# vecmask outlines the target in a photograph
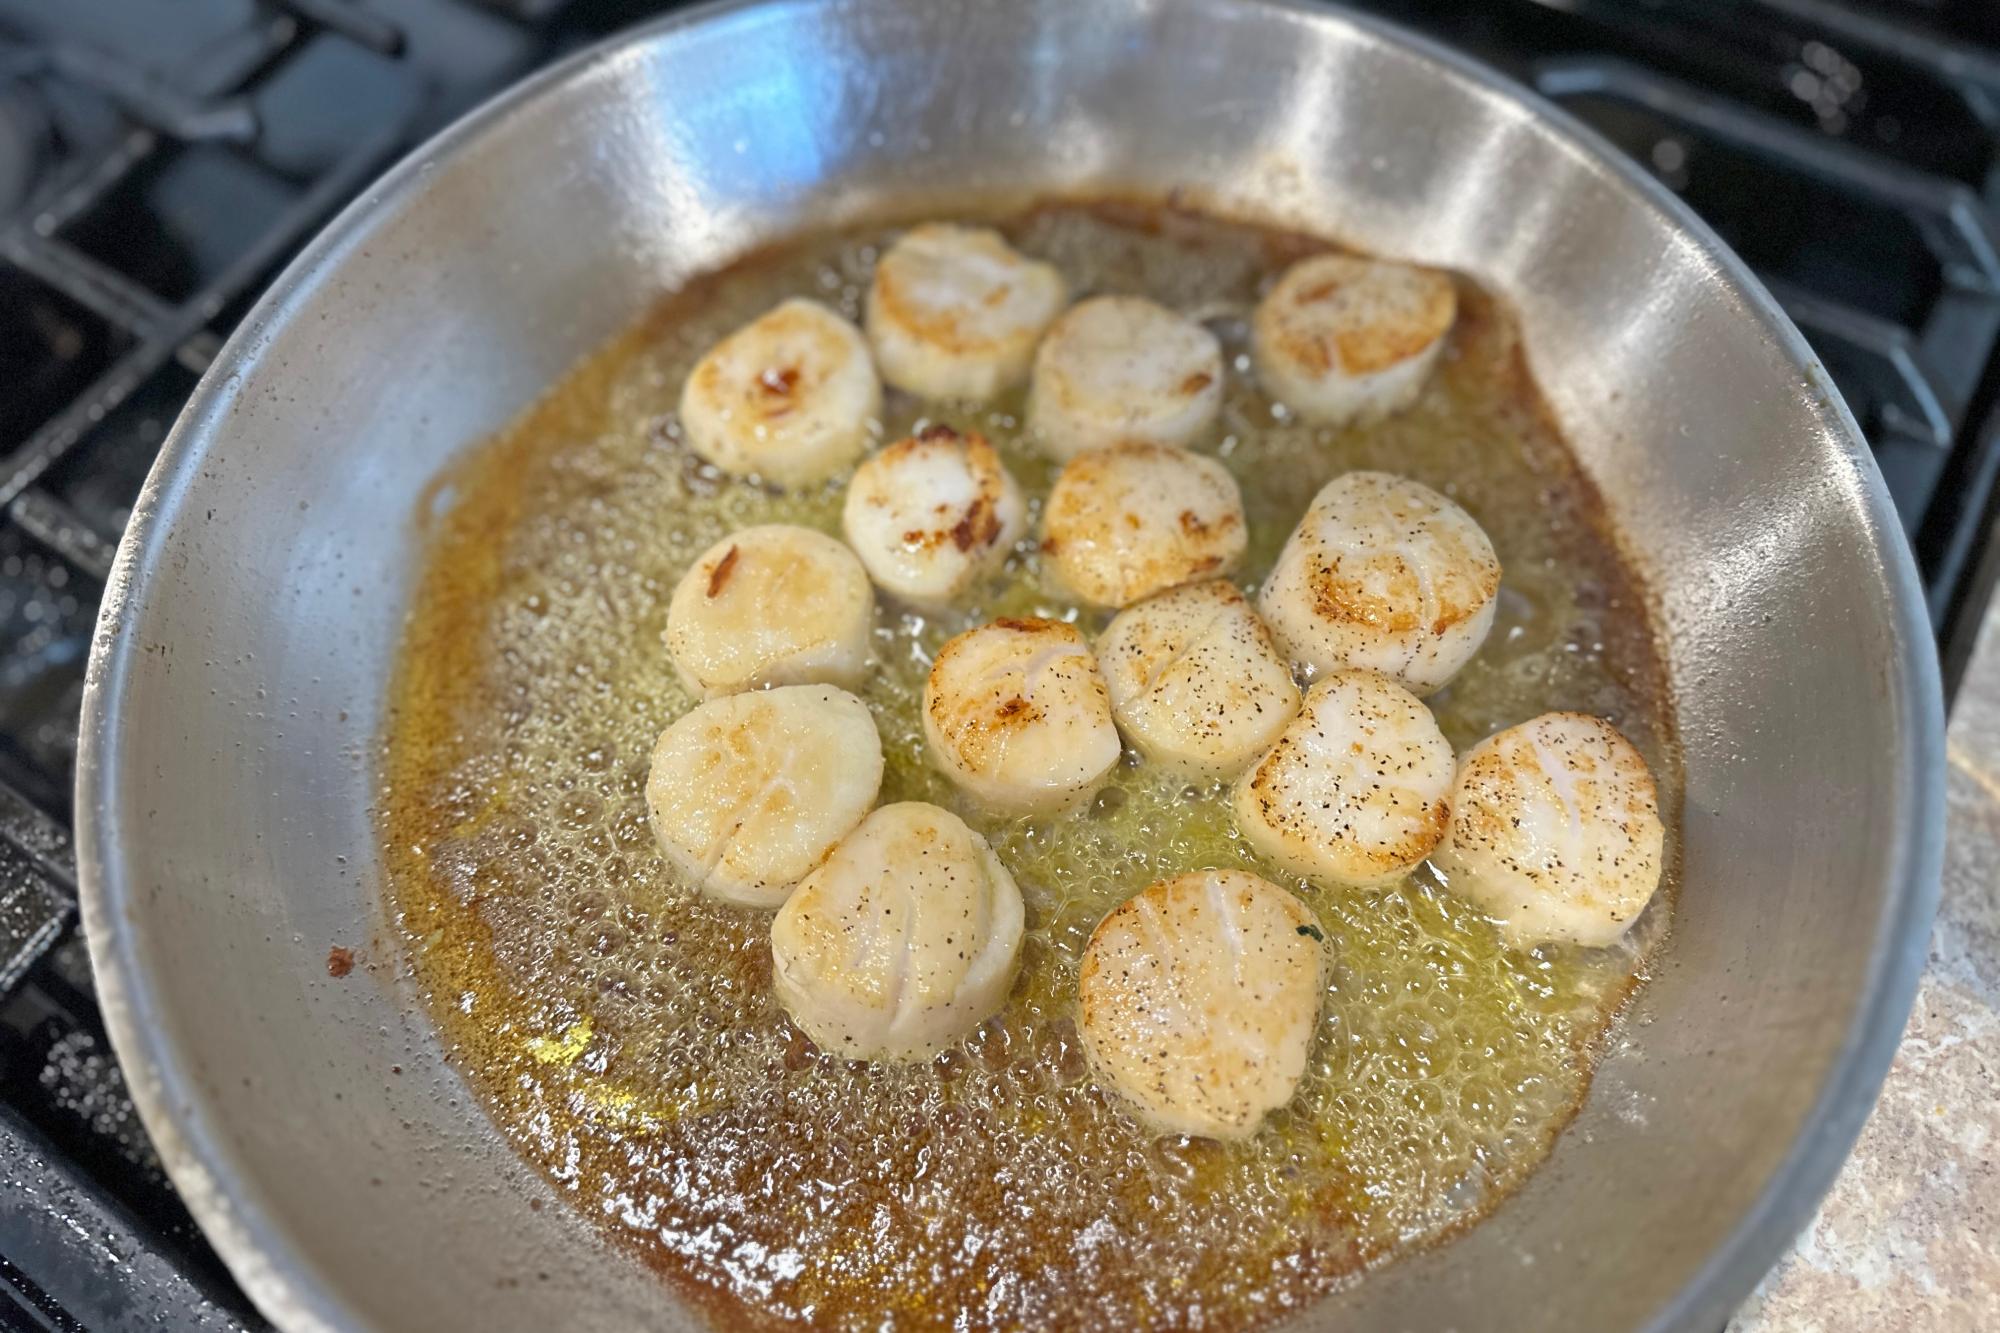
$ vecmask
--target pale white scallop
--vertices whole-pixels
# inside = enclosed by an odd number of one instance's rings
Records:
[[[1381,472],[1352,472],[1333,479],[1318,493],[1285,545],[1262,587],[1258,607],[1286,655],[1318,672],[1360,667],[1387,675],[1422,696],[1447,683],[1481,647],[1492,625],[1502,569],[1487,535],[1466,511],[1443,495],[1415,481]]]
[[[722,340],[699,361],[684,383],[678,413],[689,445],[696,453],[733,475],[753,475],[782,486],[801,486],[826,479],[846,469],[865,453],[882,412],[881,386],[864,337],[850,322],[819,302],[792,297]]]
[[[1115,617],[1098,640],[1096,651],[1118,728],[1145,759],[1196,779],[1230,779],[1273,744],[1300,706],[1300,694],[1285,661],[1245,596],[1228,580],[1212,580],[1166,591],[1133,605]]]
[[[867,676],[874,614],[873,593],[865,567],[843,543],[818,531],[790,525],[764,525],[741,530],[710,547],[677,584],[669,605],[665,641],[679,674],[693,692],[709,697],[775,685],[829,683],[855,690]]]
[[[1268,1113],[1290,1102],[1303,1075],[1318,1020],[1328,965],[1322,933],[1311,911],[1298,898],[1257,876],[1233,870],[1205,870],[1157,882],[1109,913],[1086,944],[1079,975],[1079,1032],[1095,1075],[1128,1102],[1143,1121],[1158,1132],[1237,1140],[1254,1134]]]
[[[1447,840],[1432,857],[1452,891],[1472,901],[1497,922],[1505,939],[1520,947],[1555,940],[1601,947],[1615,942],[1641,913],[1657,889],[1662,872],[1665,836],[1654,780],[1642,756],[1628,739],[1602,718],[1556,711],[1487,737],[1465,755],[1456,778]]]
[[[650,822],[659,845],[680,874],[710,897],[744,906],[773,907],[861,821],[875,801],[884,768],[879,736],[866,704],[854,696],[831,686],[805,685],[739,694],[701,704],[665,729],[654,750],[646,790]]]
[[[1105,296],[1082,301],[1063,314],[1048,331],[1035,355],[1028,416],[1029,431],[1044,451],[1061,460],[1119,443],[1136,441],[1181,448],[1205,435],[1220,410],[1223,386],[1222,352],[1216,337],[1198,323],[1141,297]]]
[[[1257,306],[1252,319],[1253,362],[1264,389],[1303,419],[1331,424],[1367,423],[1402,410],[1414,402],[1434,369],[1456,315],[1456,295],[1451,279],[1443,273],[1397,262],[1329,254],[1300,260],[1284,274]]]
[[[1064,466],[1047,500],[1042,517],[1044,565],[1061,589],[1080,601],[1120,608],[1167,588],[1228,573],[1240,563],[1247,545],[1247,527],[1239,488],[1226,469],[1213,458],[1155,444],[1126,443],[1079,455]]]
[[[922,609],[940,610],[962,599],[977,583],[997,569],[1026,530],[1026,505],[1021,489],[1003,465],[997,451],[979,434],[962,435],[949,427],[936,424],[867,458],[853,475],[843,505],[843,528],[848,541],[878,587],[903,602]]]
[[[1238,830],[1263,855],[1290,872],[1330,886],[1367,886],[1395,880],[1421,863],[1445,834],[1454,770],[1453,752],[1423,701],[1387,679],[1371,672],[1351,671],[1329,675],[1306,692],[1301,709],[1272,747],[1238,779],[1232,798]]]
[[[980,835],[949,811],[918,801],[877,808],[800,883],[775,916],[771,932],[774,990],[789,1015],[821,1048],[851,1059],[919,1060],[957,1041],[1003,1007],[1017,970],[1024,925],[1023,901],[1012,876]]]
[[[897,239],[878,260],[868,293],[865,326],[881,375],[892,386],[926,398],[988,400],[1026,380],[1036,343],[1067,302],[1067,286],[1055,266],[1019,255],[995,230],[944,223],[917,225]]]
[[[1122,752],[1104,682],[1082,633],[1060,620],[1003,618],[962,633],[944,644],[928,675],[922,701],[925,734],[934,760],[977,804],[995,813],[1047,813],[1073,808],[1097,790]]]

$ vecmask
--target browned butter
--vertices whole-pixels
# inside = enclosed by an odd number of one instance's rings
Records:
[[[1619,949],[1505,951],[1490,926],[1419,873],[1384,890],[1323,891],[1263,866],[1232,830],[1225,794],[1127,761],[1084,815],[997,823],[969,812],[926,759],[916,704],[930,657],[950,634],[998,614],[1069,615],[1093,635],[1104,622],[1046,590],[1029,537],[988,595],[948,616],[880,612],[877,672],[867,690],[888,758],[881,800],[927,799],[967,813],[1017,877],[1029,911],[1021,975],[1007,1009],[959,1047],[922,1066],[846,1063],[821,1054],[785,1019],[769,988],[768,913],[712,905],[677,882],[653,846],[641,793],[654,738],[690,705],[660,642],[670,590],[701,550],[741,525],[792,521],[837,533],[841,483],[783,495],[718,475],[685,449],[673,411],[685,372],[711,343],[787,295],[813,295],[857,319],[873,259],[893,228],[823,235],[755,257],[671,296],[462,465],[411,608],[383,750],[382,834],[409,960],[453,1051],[499,1129],[585,1213],[728,1327],[1255,1327],[1481,1216],[1535,1168],[1582,1098],[1605,1031],[1665,931],[1667,891]],[[1470,284],[1433,385],[1410,412],[1366,429],[1304,428],[1259,392],[1249,371],[1243,318],[1263,286],[1313,243],[1183,212],[1121,205],[1048,204],[998,220],[1018,248],[1061,266],[1076,293],[1138,292],[1204,319],[1223,337],[1231,374],[1221,425],[1205,445],[1241,482],[1252,534],[1240,582],[1254,588],[1317,487],[1343,471],[1373,467],[1412,476],[1457,498],[1489,532],[1505,568],[1497,623],[1479,656],[1431,703],[1455,746],[1555,707],[1605,715],[1636,741],[1660,777],[1671,831],[1678,807],[1671,715],[1642,589],[1620,559],[1590,487],[1547,420],[1505,308]],[[1323,923],[1335,965],[1307,1077],[1295,1101],[1249,1143],[1154,1140],[1090,1083],[1072,1022],[1079,951],[1102,914],[1155,878],[1210,865],[1251,867],[1298,892]],[[946,411],[891,393],[885,439],[933,419],[986,433],[1039,507],[1055,469],[1019,440],[1020,402]]]

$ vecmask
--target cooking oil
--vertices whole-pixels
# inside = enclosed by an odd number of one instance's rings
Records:
[[[1593,1054],[1665,930],[1667,892],[1619,948],[1513,950],[1424,870],[1386,889],[1320,890],[1265,866],[1232,829],[1224,787],[1192,786],[1128,755],[1086,811],[1061,818],[994,821],[967,807],[927,760],[917,705],[929,663],[948,636],[998,614],[1061,616],[1094,635],[1105,617],[1067,603],[1042,576],[1031,534],[992,583],[948,615],[881,610],[868,689],[888,763],[880,800],[926,799],[959,811],[986,834],[1021,886],[1029,915],[1020,979],[1006,1009],[959,1046],[920,1066],[848,1063],[818,1052],[780,1011],[769,986],[768,914],[712,904],[678,882],[654,847],[641,794],[654,738],[695,701],[678,682],[661,641],[670,590],[701,550],[740,526],[786,521],[838,533],[840,483],[785,493],[722,475],[687,450],[673,411],[684,374],[706,347],[787,295],[811,295],[857,319],[873,260],[894,230],[871,228],[801,241],[694,284],[595,356],[460,469],[409,616],[383,757],[382,832],[409,960],[455,1055],[497,1125],[583,1212],[727,1325],[1249,1328],[1272,1320],[1377,1264],[1477,1219],[1536,1167],[1586,1091]],[[1203,444],[1241,483],[1252,536],[1240,583],[1253,590],[1317,487],[1343,471],[1373,467],[1412,476],[1457,498],[1489,532],[1505,569],[1496,626],[1479,656],[1431,704],[1457,747],[1550,708],[1606,715],[1646,752],[1676,812],[1671,718],[1642,589],[1619,558],[1588,485],[1541,410],[1510,318],[1497,300],[1462,281],[1461,316],[1433,382],[1412,410],[1364,430],[1304,426],[1255,388],[1244,321],[1260,290],[1312,242],[1165,209],[1051,203],[997,220],[1020,249],[1061,266],[1076,293],[1138,292],[1207,320],[1224,340],[1230,382],[1220,425]],[[1335,965],[1307,1077],[1295,1100],[1248,1143],[1154,1139],[1090,1082],[1074,1028],[1076,968],[1086,938],[1110,907],[1163,875],[1216,865],[1254,869],[1300,893],[1324,926]],[[1019,398],[973,409],[888,395],[884,442],[938,419],[992,439],[1038,508],[1055,469],[1021,439]]]

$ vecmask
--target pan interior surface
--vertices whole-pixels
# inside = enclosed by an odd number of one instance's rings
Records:
[[[858,320],[866,282],[903,227],[870,224],[796,238],[673,294],[455,468],[400,648],[377,790],[389,892],[416,983],[493,1123],[584,1215],[729,1324],[747,1314],[873,1327],[915,1309],[963,1313],[973,1327],[1103,1327],[1136,1310],[1200,1309],[1209,1330],[1252,1330],[1484,1215],[1535,1168],[1581,1101],[1606,1030],[1667,934],[1673,877],[1615,948],[1514,950],[1428,867],[1376,889],[1337,889],[1296,877],[1242,841],[1229,787],[1131,756],[1082,809],[1060,817],[999,815],[962,798],[932,759],[921,712],[926,678],[954,636],[1000,617],[1064,618],[1102,646],[1111,614],[1066,595],[1033,536],[953,604],[913,614],[887,599],[873,626],[875,667],[851,686],[871,713],[885,760],[877,806],[919,800],[954,811],[985,837],[1025,901],[1026,937],[1004,1007],[937,1060],[850,1062],[812,1044],[776,1000],[772,918],[705,898],[657,852],[645,796],[655,743],[701,702],[662,651],[667,599],[707,551],[774,521],[837,535],[855,480],[777,489],[723,474],[691,452],[676,401],[697,356],[786,297],[805,291]],[[1492,296],[1461,282],[1450,343],[1419,402],[1386,420],[1342,429],[1298,421],[1245,372],[1226,375],[1219,427],[1191,447],[1234,479],[1249,540],[1231,581],[1263,586],[1308,497],[1341,473],[1387,471],[1448,491],[1483,525],[1506,574],[1487,644],[1426,708],[1460,751],[1498,729],[1558,708],[1608,718],[1649,758],[1673,826],[1679,786],[1668,703],[1646,605],[1520,364],[1518,332]],[[1111,910],[1151,882],[1223,866],[1269,878],[1311,913],[1330,967],[1301,1088],[1246,1142],[1156,1140],[1089,1071],[1079,993],[1085,943]],[[1249,358],[1248,314],[1262,285],[1323,242],[1133,201],[1046,200],[987,219],[1025,253],[1059,265],[1072,293],[1137,292],[1206,316],[1228,366]],[[884,443],[937,423],[990,441],[1032,506],[1046,504],[1059,467],[1025,435],[1024,389],[979,406],[890,393],[881,407]],[[865,956],[866,923],[845,922],[848,947]]]
[[[291,269],[227,347],[163,453],[121,553],[92,662],[78,800],[87,923],[109,1024],[163,1158],[246,1290],[285,1328],[679,1326],[698,1322],[627,1256],[602,1245],[501,1142],[453,1071],[398,966],[372,815],[385,692],[439,479],[465,447],[498,428],[667,289],[799,227],[966,197],[1184,191],[1231,213],[1466,272],[1514,304],[1547,402],[1658,599],[1685,765],[1682,885],[1673,943],[1578,1119],[1536,1178],[1478,1229],[1300,1313],[1301,1327],[1714,1327],[1803,1219],[1859,1126],[1905,1015],[1937,873],[1937,689],[1912,579],[1872,465],[1797,336],[1713,241],[1556,119],[1444,57],[1326,12],[1198,0],[1107,7],[851,2],[726,8],[668,21],[540,80],[460,125],[360,201]],[[332,948],[353,949],[360,966],[329,976]]]

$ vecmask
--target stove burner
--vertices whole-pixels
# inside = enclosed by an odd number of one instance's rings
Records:
[[[0,80],[0,219],[12,216],[27,202],[51,152],[49,116],[33,86],[20,78]]]

